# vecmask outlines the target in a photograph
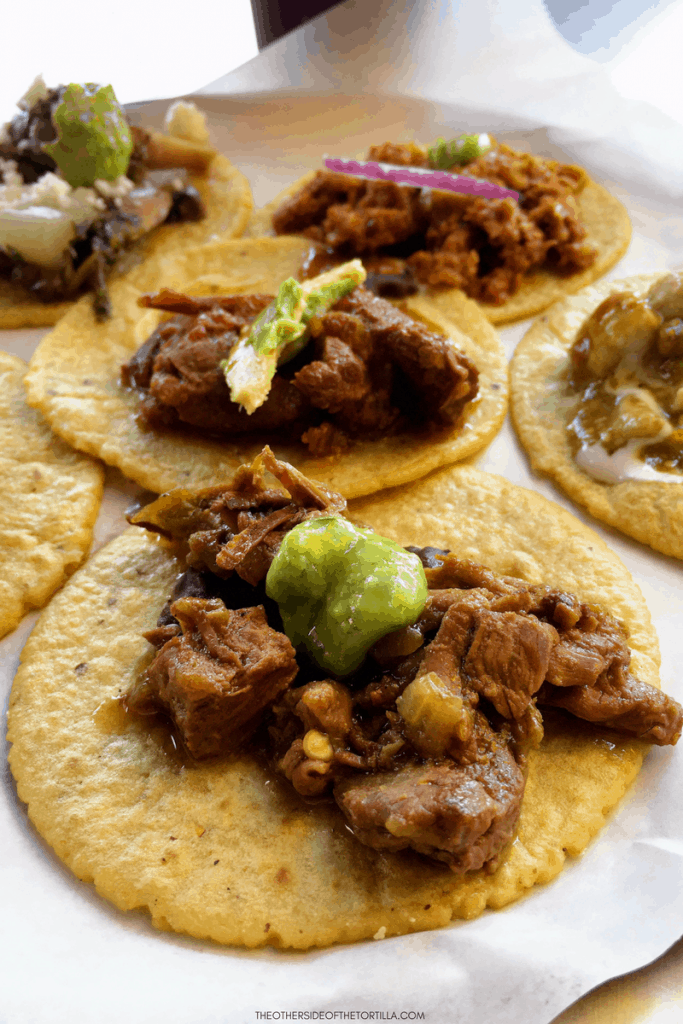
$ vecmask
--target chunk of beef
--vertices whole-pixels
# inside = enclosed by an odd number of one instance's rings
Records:
[[[173,638],[166,643],[148,669],[146,675],[147,681],[160,706],[167,711],[178,728],[189,752],[196,758],[208,757],[239,748],[248,740],[259,723],[264,709],[292,682],[298,670],[294,650],[287,637],[268,626],[263,606],[230,611],[220,600],[185,597],[174,602],[170,610],[182,627],[182,636]]]
[[[489,729],[481,759],[463,767],[452,762],[413,764],[396,771],[355,777],[338,782],[334,789],[334,796],[355,835],[366,845],[379,850],[399,851],[409,847],[426,856],[444,862],[456,873],[476,870],[493,861],[512,837],[519,814],[525,781],[522,773],[505,742],[500,742]]]
[[[221,364],[228,357],[242,330],[271,301],[269,296],[262,295],[198,299],[166,291],[157,296],[144,296],[143,305],[177,312],[173,318],[162,323],[122,370],[123,383],[145,390],[145,395],[140,407],[142,416],[155,427],[171,426],[185,423],[209,432],[236,434],[302,425],[306,419],[308,404],[302,393],[288,381],[277,374],[266,402],[250,416],[231,401]]]
[[[321,358],[307,364],[293,377],[296,388],[306,396],[313,406],[334,413],[340,412],[345,406],[358,404],[367,399],[371,390],[371,383],[365,362],[354,353],[351,347],[338,338],[327,336],[323,342]]]
[[[558,635],[553,626],[540,622],[532,616],[511,612],[499,612],[483,609],[473,613],[470,628],[474,632],[462,667],[463,675],[471,688],[491,702],[500,715],[507,719],[520,719],[545,679],[552,651],[558,640]],[[443,624],[446,625],[452,613],[450,610]]]
[[[372,329],[376,342],[388,359],[397,364],[409,379],[427,420],[444,423],[454,423],[458,421],[467,402],[471,401],[477,394],[478,371],[468,358],[446,338],[431,331],[425,326],[363,288],[357,288],[337,304],[337,309],[359,315]]]
[[[629,673],[620,668],[617,672],[607,674],[599,679],[596,685],[554,687],[547,683],[539,694],[539,702],[561,708],[586,721],[597,723],[657,745],[675,744],[680,737],[683,726],[683,710],[679,704],[663,692],[635,678]]]

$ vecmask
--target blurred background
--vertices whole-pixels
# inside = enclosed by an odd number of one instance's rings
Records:
[[[117,5],[96,7],[88,0],[42,0],[28,8],[16,3],[3,8],[3,59],[0,65],[0,122],[12,117],[14,104],[39,72],[49,85],[67,81],[99,81],[113,84],[121,103],[186,94],[214,80],[254,58],[263,46],[332,4],[319,0],[233,0],[218,5],[215,0],[193,0],[191,6],[180,0],[166,0],[164,6],[150,0],[117,0]],[[680,121],[679,49],[683,33],[683,0],[583,0],[546,0],[545,5],[555,26],[573,48],[610,68],[617,87],[629,97],[648,100]],[[441,0],[395,0],[396,7],[429,7]],[[458,1],[451,0],[453,18],[458,19]],[[345,0],[356,5],[364,0]]]

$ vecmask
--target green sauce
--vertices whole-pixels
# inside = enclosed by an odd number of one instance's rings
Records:
[[[428,590],[424,569],[418,557],[388,539],[354,525],[342,517],[323,516],[298,525],[286,535],[268,573],[266,584],[267,595],[278,602],[286,634],[295,646],[303,644],[322,668],[337,676],[347,675],[360,665],[370,647],[381,637],[416,621],[425,604]]]

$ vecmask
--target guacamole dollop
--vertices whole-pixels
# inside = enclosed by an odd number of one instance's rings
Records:
[[[391,540],[359,527],[339,516],[324,516],[301,523],[286,534],[267,575],[265,592],[278,603],[286,634],[295,646],[303,644],[320,667],[338,676],[348,675],[360,665],[372,644],[386,634],[413,623],[424,608],[428,591],[425,573],[419,558]]]
[[[72,83],[66,87],[62,99],[53,112],[52,119],[58,137],[54,142],[45,144],[43,148],[55,161],[65,180],[73,187],[90,186],[98,179],[113,180],[126,173],[133,147],[131,131],[111,85],[101,86],[93,83],[79,84]]]

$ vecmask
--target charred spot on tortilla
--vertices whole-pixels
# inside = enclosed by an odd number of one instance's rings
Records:
[[[522,804],[528,753],[542,742],[544,708],[558,707],[582,719],[660,745],[677,743],[683,723],[683,710],[674,700],[631,674],[627,629],[606,612],[545,584],[530,585],[432,547],[407,549],[345,520],[342,499],[316,487],[265,449],[252,466],[243,468],[231,487],[164,495],[130,520],[163,532],[184,546],[187,568],[174,585],[155,628],[144,634],[157,653],[123,700],[129,709],[168,715],[187,752],[196,759],[237,754],[259,732],[258,746],[302,798],[334,797],[356,838],[373,849],[396,852],[408,849],[448,865],[456,873],[494,867],[513,835]],[[264,486],[266,470],[286,488],[285,492]]]
[[[521,344],[512,364],[517,419],[523,442],[531,452],[542,453],[537,443],[536,428],[543,424],[545,445],[561,433],[555,467],[551,472],[567,490],[597,516],[666,553],[683,557],[683,504],[677,495],[683,480],[683,278],[674,272],[617,282],[576,297],[570,308],[549,313],[549,331],[561,334],[545,352],[536,369],[530,368],[548,331],[542,326],[534,327]],[[545,384],[552,381],[553,399],[541,397],[538,389]]]
[[[194,229],[208,240],[229,208],[238,234],[243,228],[248,214],[248,185],[235,179],[235,193],[228,201],[212,183],[216,168],[227,183],[226,169],[209,143],[203,115],[189,103],[176,104],[169,112],[168,135],[131,125],[110,86],[68,84],[49,89],[39,77],[19,103],[20,112],[6,125],[0,139],[0,281],[2,285],[0,323],[7,326],[27,325],[41,322],[41,314],[29,304],[45,304],[42,323],[53,323],[66,302],[90,291],[98,317],[106,318],[111,312],[106,280],[132,246],[142,257],[165,245],[156,229],[165,224],[208,222]],[[23,309],[11,313],[13,292]]]
[[[487,198],[400,185],[389,181],[374,181],[328,171],[318,171],[288,189],[253,218],[251,233],[295,233],[310,238],[315,245],[309,261],[325,262],[362,256],[378,294],[393,298],[392,291],[418,287],[436,296],[445,309],[451,289],[461,289],[481,304],[493,322],[505,322],[534,314],[562,296],[601,276],[624,253],[630,238],[630,223],[622,205],[588,177],[583,169],[514,150],[486,135],[461,137],[446,143],[442,138],[430,149],[413,143],[371,146],[369,161],[420,168],[464,169],[467,176],[519,192],[519,198]],[[391,271],[382,267],[387,260],[395,261]]]

